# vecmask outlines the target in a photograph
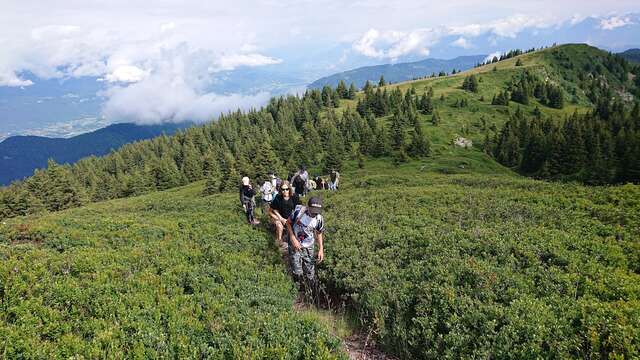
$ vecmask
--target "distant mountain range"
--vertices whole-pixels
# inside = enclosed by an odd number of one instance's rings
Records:
[[[640,49],[636,48],[637,49],[630,49],[618,54],[623,57],[628,61],[636,63],[640,63]]]
[[[21,179],[32,174],[35,169],[46,167],[47,162],[50,158],[59,163],[72,163],[84,157],[92,155],[100,156],[108,153],[112,150],[130,142],[152,138],[165,133],[169,135],[179,130],[193,125],[192,123],[149,125],[139,125],[128,123],[110,125],[104,128],[88,133],[69,138],[51,138],[36,136],[12,136],[0,142],[0,185],[6,185],[14,180]]]
[[[354,83],[358,88],[362,88],[368,80],[377,83],[381,75],[384,76],[385,80],[392,83],[410,80],[430,75],[441,71],[450,72],[454,69],[459,70],[466,70],[471,68],[485,59],[488,55],[475,55],[473,56],[461,56],[450,60],[436,59],[429,59],[413,62],[379,65],[362,67],[342,72],[318,79],[309,85],[310,88],[321,88],[326,85],[336,87],[340,80],[344,80],[347,85]]]

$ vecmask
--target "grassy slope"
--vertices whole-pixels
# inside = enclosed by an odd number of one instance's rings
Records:
[[[589,188],[570,184],[552,184],[521,178],[476,149],[466,150],[448,145],[465,123],[476,145],[484,136],[478,125],[481,115],[499,127],[517,107],[490,106],[491,98],[515,73],[525,68],[553,71],[545,52],[523,55],[525,67],[515,67],[515,58],[487,67],[470,70],[481,74],[480,94],[471,94],[460,89],[465,74],[393,85],[405,88],[415,86],[419,95],[432,85],[443,124],[435,128],[424,115],[426,132],[433,141],[434,155],[427,160],[391,167],[387,161],[368,161],[364,170],[350,169],[344,172],[344,186],[338,194],[327,194],[327,263],[320,267],[323,278],[333,292],[346,297],[363,323],[388,350],[406,357],[515,356],[553,355],[564,356],[606,349],[627,349],[627,355],[637,355],[640,287],[639,250],[640,187]],[[201,183],[180,189],[94,205],[39,218],[13,219],[0,227],[0,275],[3,309],[0,315],[1,350],[60,356],[78,353],[91,357],[112,355],[124,351],[126,355],[190,356],[210,352],[215,356],[237,357],[287,353],[295,357],[308,352],[325,353],[336,350],[336,340],[318,317],[290,312],[294,292],[266,233],[244,225],[234,194],[200,198]],[[543,112],[561,114],[588,109],[579,93],[577,104],[558,110],[541,107]],[[469,107],[460,110],[447,106],[462,96],[469,98]],[[306,334],[312,338],[307,348],[291,334]],[[445,105],[438,98],[445,93]]]
[[[327,223],[330,228],[323,278],[329,289],[347,298],[363,322],[388,351],[406,358],[462,358],[590,357],[615,353],[631,358],[640,354],[640,267],[640,187],[631,185],[606,188],[590,188],[572,184],[554,184],[503,174],[495,174],[481,161],[472,162],[471,170],[453,167],[452,171],[469,172],[462,174],[446,175],[434,170],[453,166],[437,161],[436,165],[412,163],[394,169],[385,163],[369,163],[365,169],[348,173],[342,192],[328,195]]]
[[[577,71],[585,62],[606,55],[604,51],[585,45],[564,45],[526,54],[514,58],[476,68],[453,75],[399,83],[386,86],[389,90],[399,86],[404,92],[413,86],[420,97],[431,86],[434,90],[434,106],[441,116],[442,125],[434,126],[430,123],[431,115],[419,115],[425,123],[425,132],[435,146],[436,154],[443,150],[457,135],[463,135],[463,127],[468,128],[468,134],[464,135],[478,145],[483,142],[485,132],[480,119],[485,118],[487,128],[494,124],[498,130],[509,119],[509,112],[514,113],[519,106],[526,113],[532,113],[537,105],[544,115],[563,116],[571,114],[575,111],[587,112],[592,106],[583,92],[575,86]],[[560,110],[547,107],[532,98],[528,106],[512,102],[509,107],[491,105],[492,96],[503,90],[512,77],[526,70],[529,70],[548,78],[560,81],[566,91],[576,87],[575,101],[572,95],[567,94],[564,108]],[[478,93],[471,93],[461,89],[464,78],[471,74],[476,74],[481,80]],[[575,65],[572,70],[563,69],[559,62],[551,53],[555,50],[559,50],[571,57]],[[469,105],[464,108],[454,108],[453,103],[463,98],[467,99]],[[349,107],[355,108],[355,101],[344,101],[339,110]],[[517,59],[522,59],[523,66],[515,67]],[[445,95],[445,100],[441,101],[441,95]]]
[[[340,357],[339,342],[315,317],[290,311],[296,294],[267,232],[246,225],[237,206],[237,195],[227,194],[201,198],[202,184],[197,183],[186,187],[140,197],[112,201],[39,217],[16,219],[0,225],[0,357],[67,358],[75,354],[90,358],[266,358]]]

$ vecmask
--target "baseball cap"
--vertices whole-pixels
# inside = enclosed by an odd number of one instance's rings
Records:
[[[308,202],[308,210],[309,214],[315,216],[321,213],[322,213],[322,199],[318,197],[311,197]]]
[[[249,178],[245,176],[245,177],[242,178],[242,184],[245,185],[249,185],[250,180],[249,179]]]

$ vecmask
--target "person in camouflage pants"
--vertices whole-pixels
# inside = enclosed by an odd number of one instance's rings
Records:
[[[324,228],[324,222],[322,214],[322,202],[320,198],[316,197],[310,198],[306,207],[298,205],[287,221],[287,228],[289,236],[289,255],[292,273],[301,293],[309,293],[304,290],[311,290],[315,299],[317,295],[317,283],[315,273],[316,258],[314,255],[314,246],[317,241],[318,247],[317,262],[322,262],[324,258],[323,236]]]

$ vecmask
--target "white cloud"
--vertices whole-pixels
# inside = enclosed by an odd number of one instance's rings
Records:
[[[634,24],[630,17],[626,16],[625,17],[619,16],[613,16],[606,19],[601,19],[600,23],[599,25],[601,29],[606,30],[612,30],[621,27],[629,25]]]
[[[158,74],[150,77],[140,82],[124,87],[117,87],[110,89],[107,93],[108,99],[103,112],[106,118],[112,121],[133,121],[137,123],[148,124],[169,121],[175,122],[190,121],[202,122],[212,120],[220,114],[238,108],[245,110],[263,105],[267,102],[271,95],[265,92],[254,95],[247,95],[233,94],[223,95],[212,93],[199,93],[182,78],[178,77],[173,78]]]
[[[470,49],[472,46],[472,45],[468,40],[463,37],[461,37],[456,40],[452,42],[452,45],[466,49]]]
[[[418,54],[424,56],[429,55],[429,48],[440,41],[443,37],[452,36],[460,36],[450,44],[466,49],[473,47],[467,37],[477,37],[484,34],[490,34],[495,44],[497,37],[508,38],[514,38],[525,29],[534,29],[548,27],[558,23],[541,17],[518,14],[481,24],[476,23],[458,26],[443,26],[435,28],[419,28],[409,31],[386,30],[370,29],[361,36],[352,46],[354,50],[361,54],[372,58],[396,60],[400,57],[411,54]]]
[[[223,62],[212,52],[191,49],[187,44],[161,53],[159,57],[146,63],[152,70],[134,81],[127,84],[120,82],[107,89],[102,95],[107,99],[103,109],[103,115],[111,122],[124,121],[148,124],[167,121],[178,122],[186,120],[200,122],[210,120],[222,113],[240,108],[244,110],[264,105],[272,95],[266,92],[251,95],[231,94],[218,94],[209,90],[214,79],[208,75],[212,63],[229,68],[262,64],[267,60],[249,56]],[[129,71],[121,74],[130,75]]]
[[[105,79],[109,82],[122,82],[131,83],[140,81],[149,75],[149,71],[146,71],[135,66],[129,65],[122,65],[117,67],[114,71],[106,75]]]
[[[448,27],[446,33],[454,35],[461,35],[475,37],[488,33],[502,37],[515,38],[518,33],[528,28],[546,28],[558,22],[544,17],[533,16],[521,14],[516,14],[511,16],[481,24],[477,23],[459,26],[454,26]]]
[[[161,32],[167,32],[175,29],[176,28],[176,24],[173,22],[169,22],[161,25],[160,28]]]
[[[33,82],[30,80],[25,80],[21,79],[12,71],[5,72],[0,72],[0,86],[21,87],[33,85]]]
[[[383,59],[387,58],[393,61],[397,60],[399,57],[411,54],[418,54],[422,56],[428,56],[429,52],[428,47],[437,41],[437,36],[432,29],[428,29],[422,28],[407,32],[391,30],[382,32],[372,28],[365,33],[362,37],[353,44],[353,49],[357,52],[368,57]]]
[[[240,54],[235,54],[223,55],[216,60],[216,65],[210,69],[211,72],[228,70],[232,70],[239,67],[244,66],[252,67],[277,64],[282,63],[282,60],[256,53]]]

